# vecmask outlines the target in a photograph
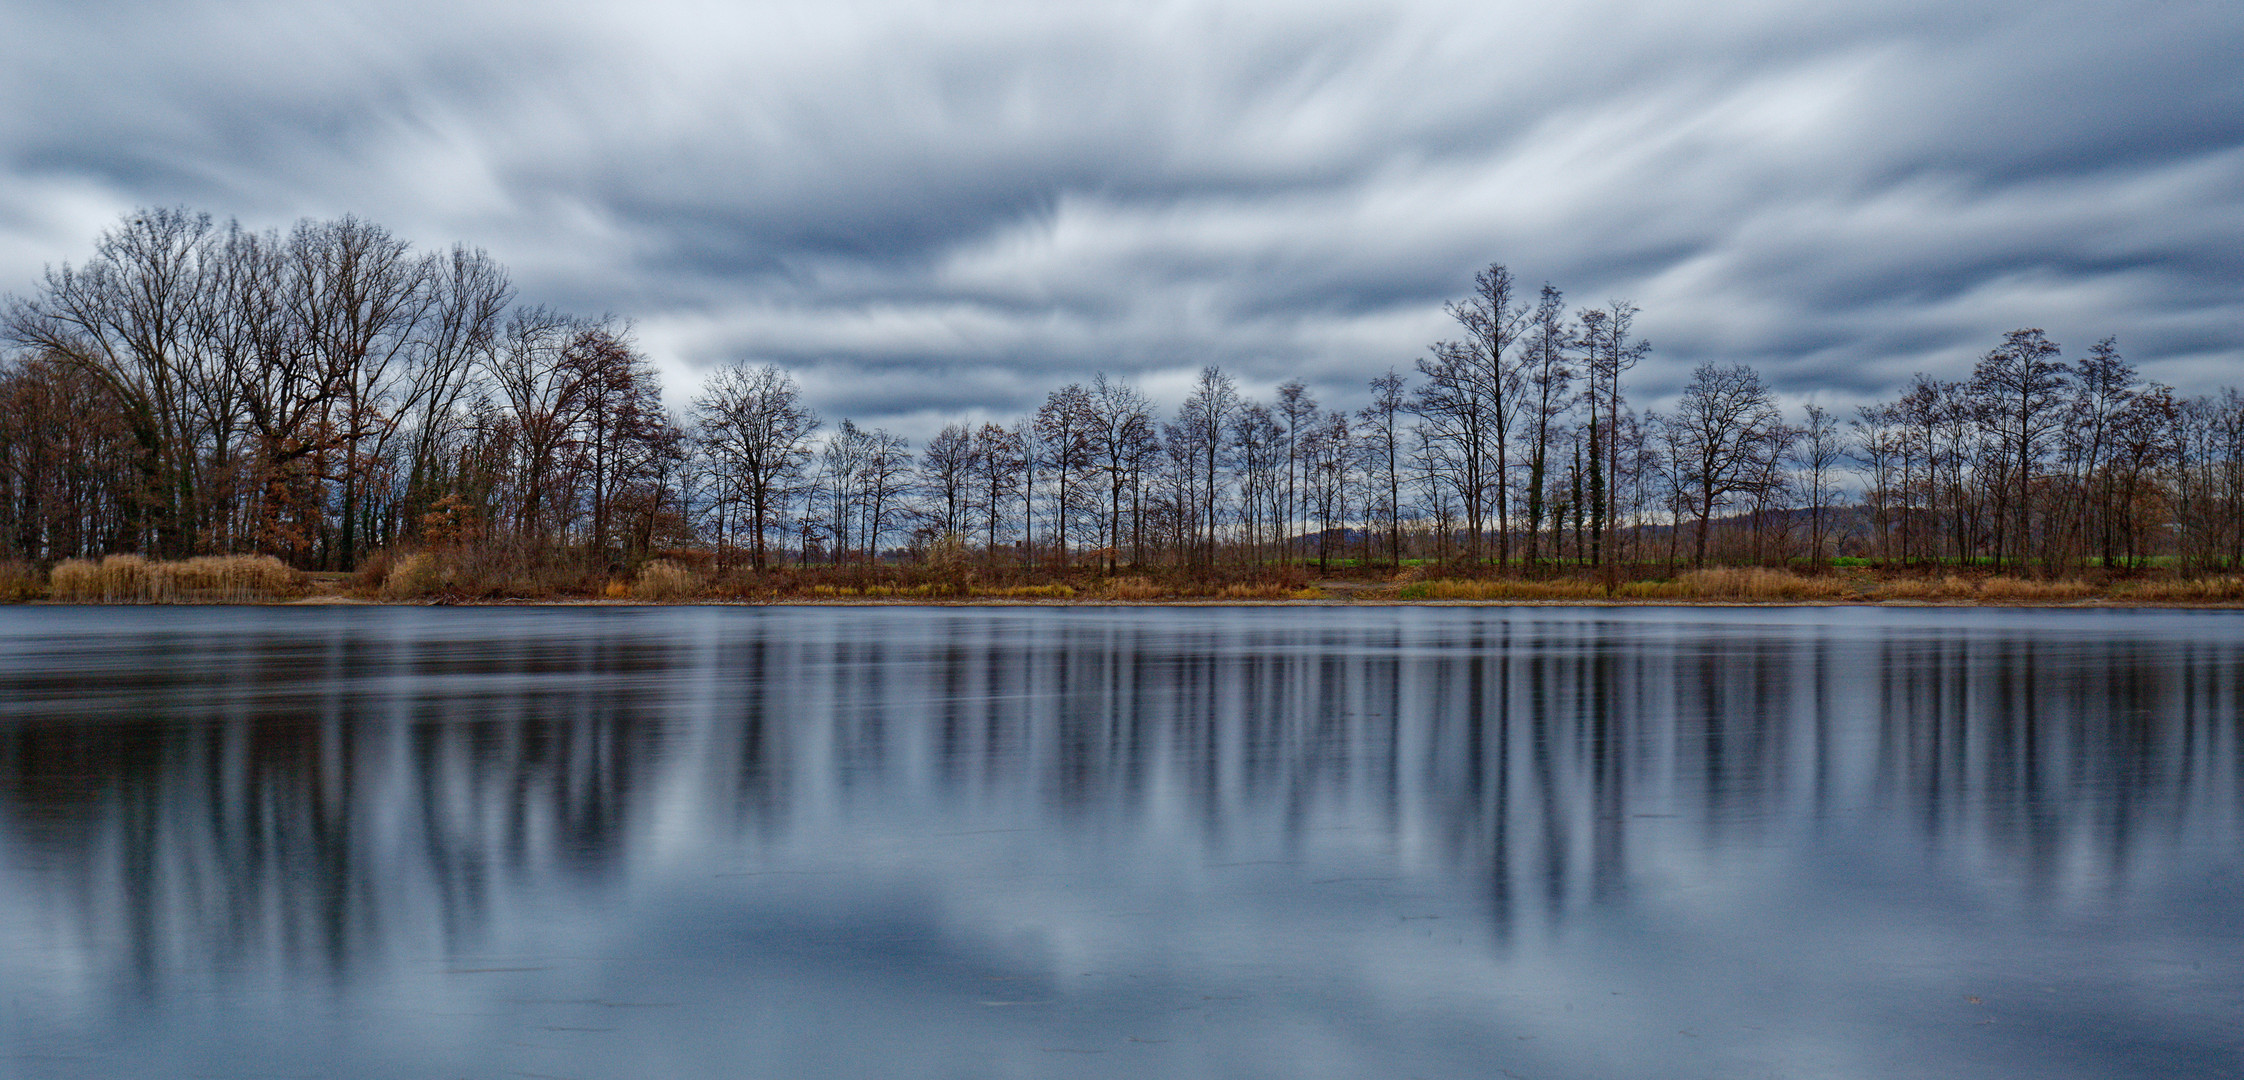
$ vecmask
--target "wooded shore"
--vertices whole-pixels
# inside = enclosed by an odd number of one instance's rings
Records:
[[[2023,606],[2244,606],[2244,575],[2192,576],[2163,571],[2092,572],[2069,577],[2029,578],[1955,567],[1712,568],[1677,572],[1657,565],[1494,575],[1490,568],[1431,565],[1327,567],[1285,565],[1221,574],[1189,574],[1158,568],[1109,574],[1091,566],[1046,568],[891,565],[800,566],[760,571],[693,566],[689,560],[652,560],[631,573],[618,568],[567,576],[542,575],[470,552],[419,552],[375,562],[356,574],[305,573],[263,556],[211,557],[165,562],[125,555],[66,561],[44,571],[28,564],[0,564],[0,600],[21,603],[104,604],[373,603],[420,604],[744,603],[749,604],[1110,604],[1429,603],[1674,605],[1679,604],[1921,604]]]

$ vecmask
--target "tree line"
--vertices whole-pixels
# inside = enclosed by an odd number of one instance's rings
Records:
[[[712,370],[679,417],[667,412],[653,367],[615,317],[585,318],[516,302],[506,271],[478,249],[419,252],[377,225],[349,217],[260,233],[179,208],[137,212],[102,234],[84,265],[55,268],[0,313],[0,557],[41,562],[125,551],[161,557],[264,552],[306,569],[351,570],[377,551],[465,545],[591,572],[681,550],[739,566],[920,560],[1022,567],[1164,565],[1205,573],[1299,562],[1439,560],[1510,572],[1812,562],[1852,553],[1894,564],[1980,563],[2050,570],[2174,555],[2198,569],[2244,565],[2244,402],[2234,390],[2188,400],[2141,378],[2109,338],[2069,363],[2040,330],[2014,330],[1961,380],[1921,375],[1895,400],[1840,414],[1811,403],[1791,414],[1746,364],[1701,364],[1667,411],[1637,410],[1627,377],[1653,354],[1627,301],[1573,309],[1550,283],[1530,293],[1497,263],[1446,309],[1456,329],[1411,366],[1369,377],[1360,409],[1326,409],[1298,378],[1258,401],[1210,365],[1172,413],[1117,377],[1063,385],[1013,422],[951,423],[918,448],[888,431],[815,416],[789,373],[743,360]]]

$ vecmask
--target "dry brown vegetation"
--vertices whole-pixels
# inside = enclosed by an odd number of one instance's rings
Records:
[[[42,599],[46,596],[46,586],[37,568],[31,564],[21,561],[0,561],[0,602],[23,602]]]
[[[705,555],[676,551],[635,568],[572,573],[489,552],[447,548],[377,556],[353,577],[305,575],[265,556],[203,557],[164,563],[129,555],[60,562],[43,575],[34,564],[0,562],[0,602],[52,601],[74,603],[226,603],[283,601],[321,592],[390,603],[624,601],[642,603],[1272,602],[1334,600],[1500,603],[1906,603],[2024,605],[2079,604],[2244,605],[2244,576],[2140,576],[2049,580],[1986,574],[1889,572],[1858,568],[1809,573],[1766,567],[1715,567],[1662,577],[1643,567],[1636,576],[1452,577],[1422,565],[1391,573],[1357,569],[1314,583],[1302,567],[1271,567],[1228,574],[1185,573],[1162,567],[1136,568],[1111,577],[1094,567],[996,568],[955,563],[944,567],[874,564],[752,570],[715,567]]]
[[[2244,604],[2244,578],[2224,577],[2151,579],[2113,583],[2082,580],[2040,580],[1997,575],[1880,576],[1869,572],[1806,574],[1771,568],[1712,568],[1684,573],[1676,577],[1607,583],[1597,578],[1515,579],[1440,579],[1398,582],[1391,595],[1402,600],[1506,602],[1606,602],[1880,603],[1885,602],[2014,605],[2068,604],[2086,602],[2182,604]]]
[[[233,603],[281,600],[301,595],[305,588],[304,576],[269,556],[209,556],[171,562],[157,562],[129,555],[109,555],[97,563],[87,560],[65,560],[50,571],[47,597],[63,602],[130,604],[179,603]]]
[[[1768,568],[1714,568],[1689,572],[1671,580],[1651,579],[1609,583],[1597,578],[1434,580],[1405,584],[1396,593],[1398,599],[1412,600],[1561,602],[1566,601],[1739,601],[1758,602],[1848,599],[1856,594],[1850,581],[1834,576],[1810,576]]]
[[[2244,604],[2244,576],[2208,576],[2197,578],[2183,578],[2145,581],[2128,584],[2114,589],[2111,596],[2114,601],[2165,604]]]
[[[629,589],[630,598],[643,602],[660,602],[684,600],[697,596],[701,591],[701,585],[695,574],[689,569],[675,562],[660,559],[651,561],[643,567],[636,581]]]

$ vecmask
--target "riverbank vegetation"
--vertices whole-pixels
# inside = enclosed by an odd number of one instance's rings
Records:
[[[505,269],[470,247],[419,253],[377,225],[350,217],[261,233],[182,209],[133,214],[100,237],[87,263],[56,268],[0,312],[0,595],[73,600],[279,599],[315,591],[378,599],[908,599],[1892,600],[2233,602],[2244,557],[2244,399],[2234,389],[2190,399],[2140,378],[2109,338],[2071,360],[2038,329],[2009,332],[1968,372],[1919,375],[1897,399],[1840,413],[1811,404],[1788,409],[1749,366],[1704,363],[1661,411],[1632,401],[1630,377],[1657,358],[1625,300],[1572,308],[1553,285],[1530,289],[1493,264],[1450,309],[1457,336],[1430,346],[1409,371],[1366,372],[1360,408],[1328,409],[1297,379],[1259,399],[1211,365],[1172,411],[1106,374],[1055,388],[1027,415],[949,424],[917,448],[888,430],[818,417],[787,370],[743,360],[713,369],[674,413],[625,323],[517,303]]]
[[[705,560],[655,558],[634,571],[563,582],[492,562],[474,552],[425,550],[371,560],[358,574],[304,573],[266,557],[201,557],[171,563],[127,555],[64,561],[45,573],[25,562],[0,563],[0,602],[144,604],[314,602],[475,603],[1162,603],[1855,604],[2244,606],[2244,576],[2092,573],[2070,578],[2023,578],[1972,570],[1898,572],[1868,567],[1793,568],[1709,567],[1664,577],[1597,575],[1455,577],[1431,565],[1337,567],[1314,579],[1301,566],[1277,567],[1253,576],[1208,575],[1161,568],[1110,575],[1093,566],[960,574],[900,563],[717,569]]]

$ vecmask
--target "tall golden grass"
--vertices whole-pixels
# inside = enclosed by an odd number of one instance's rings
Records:
[[[1688,595],[1698,599],[1756,601],[1827,600],[1850,596],[1855,592],[1844,579],[1832,577],[1802,575],[1783,570],[1748,567],[1701,569],[1684,574],[1678,580]]]
[[[1101,583],[1094,594],[1097,599],[1115,601],[1150,601],[1169,595],[1169,591],[1146,576],[1127,576],[1108,579]]]
[[[660,604],[708,599],[774,602],[833,600],[916,602],[991,600],[1146,602],[1177,600],[1281,601],[1322,598],[1304,571],[1236,568],[1223,575],[1140,573],[1106,579],[1075,567],[1023,572],[954,566],[948,574],[906,566],[800,567],[762,573],[724,570],[665,553],[626,579],[562,567],[534,567],[503,552],[434,549],[378,555],[356,577],[357,594],[389,600],[601,597]],[[1717,603],[1909,602],[2015,605],[2065,604],[2096,601],[2172,605],[2244,605],[2244,576],[2156,577],[2116,580],[2047,580],[1975,575],[1883,576],[1866,569],[1812,575],[1771,568],[1709,568],[1662,580],[1607,582],[1591,576],[1543,579],[1423,577],[1425,569],[1413,566],[1366,596],[1407,601]],[[302,596],[312,582],[269,556],[227,556],[159,562],[131,554],[65,561],[43,575],[32,563],[0,561],[0,602],[52,601],[123,604],[260,602]]]
[[[2097,590],[2087,582],[2075,580],[2031,580],[1996,576],[1981,580],[1978,584],[1978,599],[1997,602],[2058,603],[2084,600],[2095,594]]]
[[[1768,602],[1844,599],[1855,595],[1855,589],[1846,579],[1802,575],[1768,568],[1715,568],[1690,571],[1673,580],[1618,582],[1609,593],[1606,584],[1593,578],[1528,579],[1438,579],[1404,584],[1395,595],[1404,600],[1506,601],[1553,602],[1620,600],[1741,601]]]
[[[2215,575],[2189,579],[2153,580],[2133,583],[2113,589],[2111,599],[2121,602],[2203,604],[2230,604],[2244,602],[2244,577]]]
[[[170,562],[150,561],[135,554],[108,555],[99,562],[74,559],[57,564],[50,574],[49,597],[61,602],[127,604],[255,602],[290,598],[304,592],[304,577],[270,556],[208,556]]]
[[[1834,601],[2035,604],[2073,603],[2105,595],[2093,583],[2076,580],[2032,580],[1998,576],[1980,578],[1953,576],[1875,580],[1867,576],[1805,575],[1771,568],[1712,568],[1688,572],[1674,579],[1618,583],[1609,596],[1603,584],[1590,578],[1457,580],[1443,579],[1404,584],[1395,594],[1399,599],[1556,602],[1597,600],[1768,603]],[[2147,602],[2222,602],[2244,599],[2244,579],[2201,579],[2194,581],[2148,583],[2109,593],[2115,600],[2139,597]]]
[[[675,562],[658,559],[646,564],[631,587],[630,594],[633,599],[643,602],[671,602],[697,597],[702,591],[701,582],[691,570]]]

